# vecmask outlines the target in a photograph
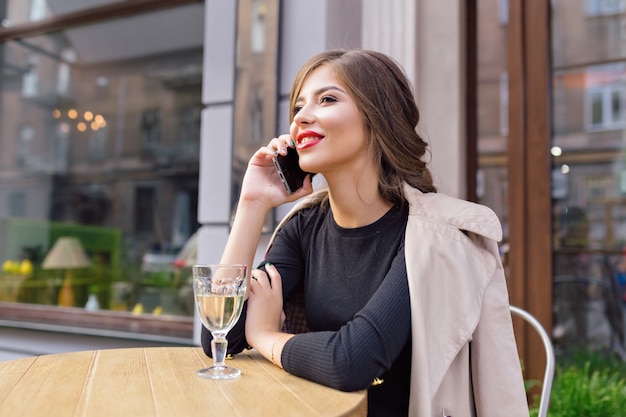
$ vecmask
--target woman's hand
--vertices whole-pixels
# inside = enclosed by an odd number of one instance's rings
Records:
[[[248,343],[269,360],[277,366],[282,367],[282,351],[285,344],[293,335],[280,332],[285,320],[285,315],[283,311],[283,300],[281,276],[275,267],[270,264],[266,264],[266,273],[260,270],[253,270],[251,275],[250,290],[250,296],[248,300],[245,328],[245,332]]]
[[[310,177],[306,179],[303,187],[293,194],[289,194],[285,189],[272,160],[278,153],[287,154],[287,147],[293,143],[289,135],[282,135],[278,138],[272,139],[268,145],[257,150],[250,160],[243,179],[240,195],[228,240],[221,259],[220,263],[241,263],[247,265],[252,265],[268,213],[275,207],[302,197],[312,192]]]
[[[249,286],[250,292],[248,300],[246,321],[245,326],[246,338],[252,347],[258,347],[254,345],[262,340],[268,334],[273,334],[280,332],[285,319],[283,308],[283,304],[282,283],[280,274],[273,265],[267,263],[266,268],[270,278],[264,271],[256,269],[251,272],[250,284]]]
[[[271,140],[269,144],[257,150],[250,160],[242,182],[242,187],[240,197],[240,202],[252,202],[268,209],[296,200],[312,192],[312,187],[310,177],[307,177],[303,186],[293,194],[289,194],[284,187],[273,163],[273,159],[278,154],[287,155],[287,147],[293,147],[291,137],[285,134]]]

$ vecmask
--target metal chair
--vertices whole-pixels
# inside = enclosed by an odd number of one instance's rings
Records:
[[[547,415],[552,387],[555,371],[555,354],[551,339],[549,335],[542,325],[535,317],[525,310],[514,306],[510,306],[510,310],[512,314],[521,318],[531,325],[538,333],[543,343],[546,354],[546,363],[539,405],[538,417],[546,417]]]

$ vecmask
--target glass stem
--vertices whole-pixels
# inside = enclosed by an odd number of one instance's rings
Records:
[[[221,367],[225,367],[225,359],[227,351],[228,341],[223,337],[214,337],[211,343],[211,347],[214,364],[214,366]]]

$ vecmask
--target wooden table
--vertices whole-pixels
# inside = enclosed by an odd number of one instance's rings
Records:
[[[105,417],[128,416],[138,417],[151,416],[167,417],[234,416],[290,416],[366,416],[366,391],[348,393],[339,391],[293,376],[274,366],[254,350],[243,352],[227,362],[242,370],[242,376],[233,380],[208,380],[195,375],[196,370],[209,365],[212,361],[197,347],[156,347],[146,348],[116,349],[45,355],[0,362],[0,417]]]

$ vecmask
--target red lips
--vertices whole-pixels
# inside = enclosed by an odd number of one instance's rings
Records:
[[[324,138],[324,136],[316,132],[310,130],[306,130],[299,133],[296,138],[298,144],[297,149],[304,149],[309,148],[317,144],[320,140]]]

